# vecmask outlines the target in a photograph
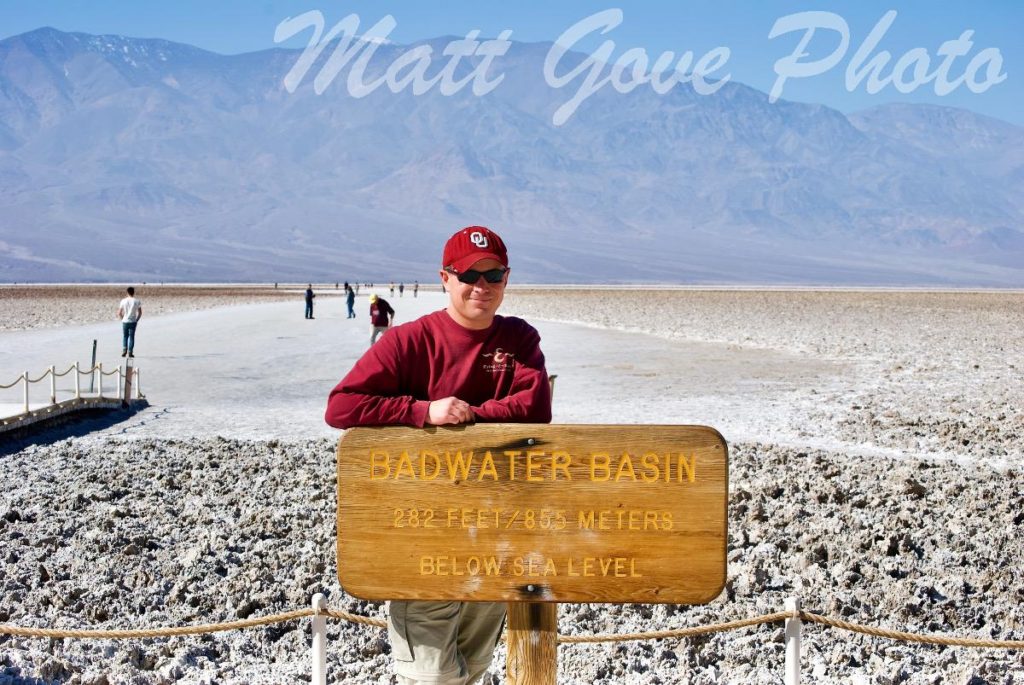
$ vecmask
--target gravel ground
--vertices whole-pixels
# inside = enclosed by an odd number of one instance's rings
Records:
[[[806,609],[866,625],[962,637],[1024,640],[1024,624],[1022,427],[1020,330],[1024,330],[1024,298],[1012,293],[651,292],[515,292],[507,313],[643,331],[666,337],[776,349],[850,362],[846,388],[817,396],[808,388],[807,420],[857,449],[753,442],[731,444],[728,586],[710,605],[565,605],[560,608],[561,633],[621,632],[695,626],[779,611],[786,597],[799,593]],[[126,628],[197,624],[304,608],[314,592],[325,592],[332,607],[382,617],[383,606],[347,597],[337,585],[334,552],[334,465],[332,440],[286,441],[127,439],[101,434],[63,439],[48,444],[0,449],[5,485],[0,502],[0,622],[39,627]],[[209,636],[127,641],[41,640],[0,636],[0,683],[288,683],[308,680],[309,619]],[[560,647],[560,683],[781,683],[784,658],[781,623],[691,639]],[[1021,683],[1024,679],[1022,652],[913,645],[805,625],[804,683]],[[384,631],[331,621],[328,668],[331,682],[388,683],[391,679]],[[499,647],[490,681],[503,682],[504,649]]]
[[[131,441],[79,438],[6,456],[6,470],[20,475],[7,489],[0,525],[3,548],[1,621],[27,627],[135,628],[225,621],[307,607],[314,592],[325,592],[332,607],[380,618],[384,607],[346,596],[337,584],[333,542],[335,497],[332,442]],[[1020,472],[968,468],[949,462],[892,463],[755,444],[732,445],[729,564],[727,591],[708,606],[646,605],[562,605],[559,631],[569,634],[696,626],[779,611],[786,597],[799,593],[806,609],[850,621],[917,632],[996,639],[1024,639],[1024,582],[1018,568],[1023,555]],[[202,637],[108,641],[0,638],[0,683],[291,683],[308,678],[309,619]],[[560,683],[779,683],[784,662],[781,623],[698,638],[560,648]],[[1021,652],[918,646],[809,626],[805,627],[805,682],[900,683],[1012,683],[1024,678]],[[331,621],[328,668],[333,682],[389,683],[388,647],[381,630]],[[503,649],[492,668],[492,682],[503,682]]]

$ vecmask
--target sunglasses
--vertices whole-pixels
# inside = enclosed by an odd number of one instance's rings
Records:
[[[470,270],[460,273],[448,266],[445,271],[456,276],[461,283],[471,285],[475,285],[481,276],[484,278],[487,283],[494,284],[500,283],[508,270],[503,268],[496,268],[485,271]]]

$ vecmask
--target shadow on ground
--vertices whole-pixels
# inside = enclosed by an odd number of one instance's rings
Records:
[[[51,685],[57,683],[66,682],[62,679],[50,680],[35,677],[7,676],[0,674],[0,682],[4,685]]]
[[[133,402],[131,409],[89,409],[62,415],[0,434],[0,456],[6,456],[36,445],[49,445],[67,439],[85,436],[93,432],[108,429],[132,417],[150,405],[143,400]]]

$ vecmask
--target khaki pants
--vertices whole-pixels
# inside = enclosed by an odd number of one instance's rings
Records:
[[[391,601],[388,612],[388,629],[398,682],[402,685],[468,685],[477,681],[488,669],[504,625],[505,615],[505,603],[471,602]]]

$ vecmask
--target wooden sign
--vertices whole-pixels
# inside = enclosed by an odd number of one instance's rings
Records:
[[[716,430],[703,426],[480,424],[419,429],[397,427],[349,429],[338,444],[338,505],[337,544],[339,581],[348,593],[366,599],[446,599],[472,601],[622,602],[699,604],[711,601],[722,591],[726,577],[728,463],[726,442]]]

